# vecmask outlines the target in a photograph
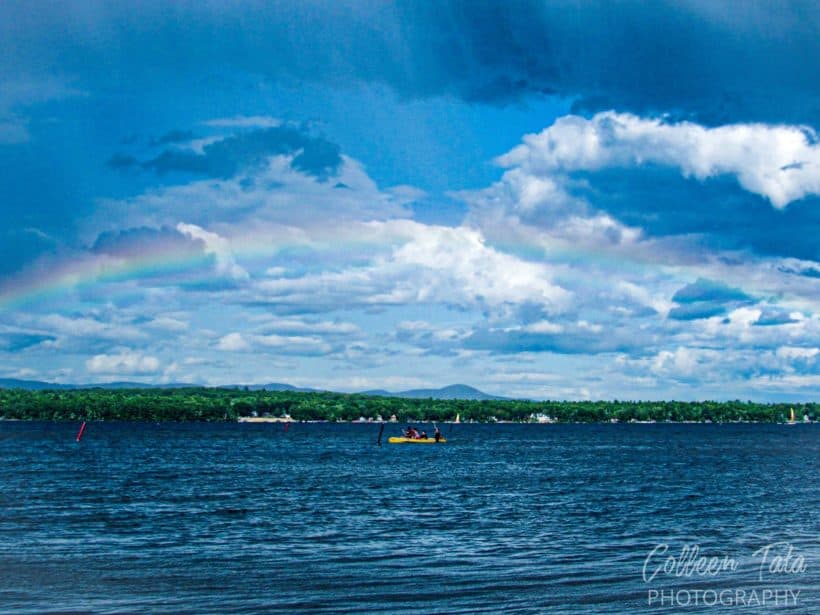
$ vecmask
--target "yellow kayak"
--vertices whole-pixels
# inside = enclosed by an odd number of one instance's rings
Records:
[[[391,437],[387,440],[390,443],[396,444],[403,443],[435,444],[436,442],[435,438],[418,438],[396,437]],[[445,443],[446,439],[443,436],[437,443]]]

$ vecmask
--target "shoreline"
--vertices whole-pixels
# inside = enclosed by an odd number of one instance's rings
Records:
[[[678,421],[665,420],[661,421],[639,421],[635,420],[614,422],[609,420],[603,421],[552,421],[548,422],[530,421],[481,421],[473,420],[460,422],[431,420],[426,419],[405,421],[345,420],[307,419],[300,420],[278,417],[240,417],[235,420],[193,420],[189,419],[175,420],[131,419],[126,418],[110,419],[87,419],[79,418],[73,419],[9,418],[0,416],[0,422],[14,422],[77,423],[81,422],[94,423],[109,423],[126,422],[131,423],[180,424],[215,423],[253,424],[327,424],[385,426],[392,425],[400,426],[408,424],[414,425],[435,424],[452,426],[479,425],[534,425],[545,426],[572,425],[734,425],[742,424],[755,425],[776,425],[789,426],[818,424],[820,421],[800,421],[792,422],[738,420],[732,421],[696,421],[692,420]]]

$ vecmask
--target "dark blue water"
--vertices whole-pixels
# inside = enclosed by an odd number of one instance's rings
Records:
[[[263,612],[612,613],[729,612],[764,613],[789,605],[788,612],[808,613],[820,609],[820,492],[818,481],[820,430],[817,425],[539,425],[457,426],[446,445],[375,445],[377,425],[292,425],[287,433],[277,424],[90,424],[81,444],[74,443],[77,424],[1,422],[0,435],[0,612],[189,613]],[[645,563],[650,574],[667,560],[659,555],[646,558],[661,543],[680,561],[683,546],[698,546],[701,555],[732,558],[737,567],[712,575],[659,573],[647,583],[642,576]],[[768,598],[763,591],[798,591],[796,603]],[[784,562],[791,546],[790,570],[768,569],[777,552]],[[755,551],[777,541],[762,569]],[[729,604],[741,589],[744,601],[756,594],[760,604]],[[666,590],[666,604],[649,594]]]

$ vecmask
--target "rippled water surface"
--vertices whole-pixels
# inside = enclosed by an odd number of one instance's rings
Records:
[[[760,592],[774,589],[800,591],[793,612],[820,612],[820,491],[818,483],[820,428],[816,425],[474,425],[444,426],[447,445],[375,445],[378,425],[276,424],[165,424],[91,423],[79,445],[74,424],[1,422],[0,431],[0,612],[342,612],[533,613],[714,612],[715,606],[698,603],[694,590]],[[641,576],[651,549],[663,543],[676,558],[685,545],[697,545],[702,555],[733,558],[737,567],[712,575],[659,573],[648,583]],[[805,562],[804,571],[770,572],[754,551],[780,540],[767,561],[790,546]],[[738,607],[727,603],[723,593],[724,611],[772,612],[774,603]],[[675,605],[650,602],[651,590],[677,592]],[[666,561],[659,555],[648,559],[650,573]],[[385,438],[399,430],[388,425]]]

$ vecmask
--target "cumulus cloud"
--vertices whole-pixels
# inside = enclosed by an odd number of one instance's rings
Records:
[[[284,355],[307,356],[321,356],[329,354],[334,350],[334,346],[326,342],[320,336],[290,335],[266,334],[246,334],[235,332],[223,336],[216,345],[217,350],[232,352],[247,352],[253,350],[257,352],[273,352]]]
[[[246,351],[250,349],[250,345],[240,333],[234,332],[226,335],[220,338],[216,346],[218,350],[233,352],[242,351]]]
[[[85,364],[88,373],[114,375],[118,374],[127,375],[145,375],[157,373],[160,369],[160,361],[155,357],[128,351],[124,351],[117,354],[98,354],[87,360]]]
[[[336,336],[347,337],[361,334],[361,329],[355,324],[338,320],[334,321],[325,321],[301,318],[265,318],[255,330],[260,333],[264,333],[315,334],[325,336]]]
[[[808,361],[820,355],[820,348],[815,347],[807,348],[786,346],[782,346],[776,349],[776,356],[788,360],[799,360]]]
[[[547,198],[558,190],[551,181],[545,184],[544,176],[583,170],[594,171],[609,167],[624,167],[658,165],[676,167],[684,176],[704,180],[721,175],[733,175],[744,189],[767,198],[778,209],[808,195],[820,194],[820,147],[816,133],[809,127],[756,124],[735,124],[709,128],[690,122],[669,123],[661,119],[642,118],[628,113],[602,112],[589,119],[577,116],[565,116],[540,133],[526,136],[523,143],[497,160],[502,166],[521,168],[544,187],[537,191]]]
[[[99,318],[92,315],[66,315],[54,313],[40,316],[25,317],[23,321],[31,321],[37,326],[60,337],[72,337],[88,339],[100,339],[113,341],[120,340],[135,340],[147,338],[145,333],[135,326],[126,323]]]
[[[333,347],[318,336],[288,336],[273,334],[266,335],[256,335],[251,337],[252,342],[258,346],[272,349],[279,353],[286,354],[309,356],[326,355],[332,351]]]
[[[312,229],[344,230],[344,225],[353,221],[381,220],[409,216],[406,192],[394,193],[380,190],[358,162],[343,155],[336,177],[349,189],[342,190],[313,176],[294,170],[288,157],[272,156],[249,177],[194,181],[183,184],[155,188],[133,197],[121,200],[104,199],[99,202],[99,213],[86,221],[86,232],[94,235],[111,229],[112,223],[121,228],[174,228],[181,220],[229,236],[228,231],[245,235],[255,244],[262,240],[275,247],[276,233],[280,233],[283,241],[305,240]]]
[[[175,229],[184,235],[203,242],[206,253],[211,254],[215,257],[217,272],[236,280],[246,280],[249,276],[247,272],[235,262],[231,249],[229,241],[216,233],[210,232],[196,225],[184,223],[180,222]]]
[[[149,328],[171,332],[180,332],[185,331],[189,328],[189,324],[187,321],[169,316],[161,316],[149,320],[146,324]]]
[[[660,351],[652,360],[650,369],[653,373],[664,376],[687,380],[694,378],[701,379],[709,379],[705,368],[719,358],[719,351],[699,348],[679,347],[672,351],[668,350]]]
[[[326,307],[376,305],[400,305],[408,303],[438,303],[461,307],[477,307],[495,311],[502,311],[518,304],[533,303],[548,312],[561,311],[571,299],[571,294],[552,281],[553,273],[547,264],[527,261],[487,246],[480,231],[464,227],[429,226],[410,221],[369,222],[356,229],[363,237],[376,235],[394,245],[390,252],[374,259],[371,265],[347,268],[339,272],[324,272],[296,278],[279,278],[262,281],[255,286],[255,298],[273,303],[294,303]]]

